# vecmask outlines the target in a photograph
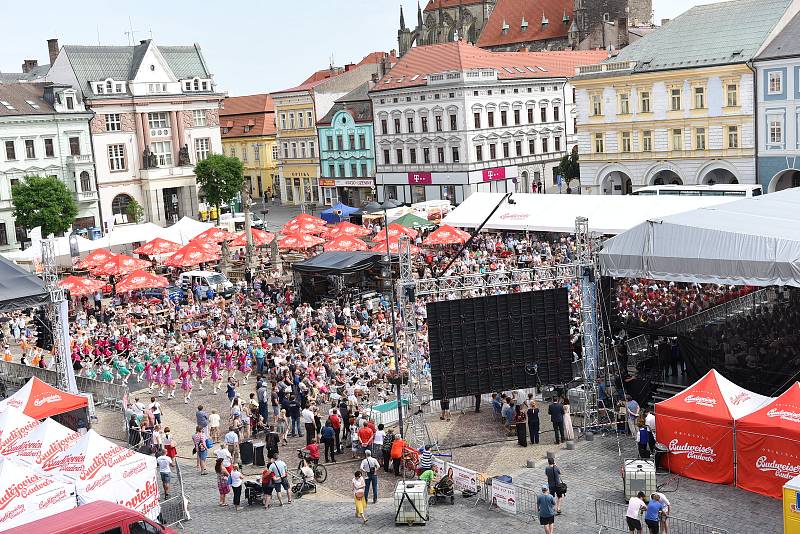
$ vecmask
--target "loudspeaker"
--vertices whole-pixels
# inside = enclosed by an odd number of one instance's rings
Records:
[[[239,444],[240,450],[240,461],[242,465],[248,465],[253,464],[254,460],[254,449],[252,441],[244,441]]]

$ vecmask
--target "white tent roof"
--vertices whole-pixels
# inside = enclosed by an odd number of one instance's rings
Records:
[[[62,425],[51,418],[47,418],[27,434],[15,442],[15,446],[5,449],[4,455],[11,458],[21,460],[41,469],[42,463],[48,461],[62,451],[67,449],[79,439],[79,434]]]
[[[39,421],[24,414],[21,410],[11,407],[7,407],[0,415],[0,455],[5,455],[15,451],[19,442],[39,425]]]
[[[188,217],[184,217],[175,224],[166,228],[160,228],[155,237],[160,237],[177,243],[184,244],[188,243],[191,239],[213,226],[213,224],[201,222]]]
[[[25,464],[16,462],[7,458],[1,458],[0,463],[0,508],[0,531],[4,531],[39,519],[71,509],[76,507],[75,490],[73,484],[35,471]]]
[[[790,189],[784,191],[703,208],[667,217],[648,216],[647,220],[628,231],[606,241],[600,259],[604,274],[616,277],[643,277],[661,280],[758,286],[785,285],[800,287],[800,189]]]
[[[652,217],[662,217],[705,206],[712,206],[732,201],[730,197],[706,197],[575,195],[535,194],[515,193],[512,198],[515,204],[503,203],[485,225],[483,229],[561,232],[574,232],[576,217],[588,217],[590,231],[606,234],[619,234]],[[491,212],[503,196],[503,193],[474,193],[444,218],[443,222],[452,226],[476,229]]]

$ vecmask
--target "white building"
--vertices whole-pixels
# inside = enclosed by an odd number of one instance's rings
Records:
[[[77,92],[69,86],[60,86],[47,83],[0,83],[0,141],[2,145],[0,152],[0,251],[16,249],[21,241],[27,240],[26,229],[16,227],[13,215],[11,187],[28,175],[54,176],[63,181],[69,190],[74,192],[79,212],[73,226],[74,229],[95,227],[100,225],[98,198],[89,129],[89,124],[92,114],[87,112]]]
[[[412,48],[370,92],[373,105],[377,174],[376,179],[378,199],[382,201],[384,196],[408,203],[442,199],[458,204],[473,192],[534,192],[558,192],[555,170],[560,160],[575,144],[573,93],[567,81],[577,65],[599,62],[608,56],[602,51],[521,52],[505,53],[490,52],[458,40],[456,42]]]
[[[168,226],[184,216],[196,217],[198,213],[198,193],[194,165],[211,153],[222,153],[218,112],[223,94],[218,93],[199,46],[157,46],[148,39],[135,46],[64,46],[52,60],[47,79],[72,85],[95,115],[91,123],[92,140],[96,161],[101,210],[106,228],[128,222],[127,205],[133,198],[144,208],[146,220]]]

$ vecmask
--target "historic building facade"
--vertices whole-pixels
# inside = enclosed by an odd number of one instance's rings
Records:
[[[602,64],[580,67],[572,82],[576,90],[578,137],[581,166],[581,188],[584,193],[625,194],[643,186],[665,184],[755,183],[754,78],[748,63],[773,33],[791,17],[789,0],[742,0],[695,7]],[[749,32],[741,32],[738,24],[754,10],[759,10],[760,18],[750,23]],[[724,43],[724,49],[698,45],[696,37],[701,28],[708,43]]]
[[[252,198],[270,198],[278,180],[278,147],[276,139],[275,114],[272,99],[269,94],[252,95],[226,98],[220,111],[220,126],[223,150],[226,155],[239,158],[243,162],[245,180],[250,186],[250,194]]]
[[[575,143],[572,91],[567,79],[579,64],[598,62],[608,56],[602,51],[581,52],[567,51],[541,53],[527,52],[499,54],[481,49],[462,41],[414,48],[371,90],[375,130],[377,175],[376,184],[378,199],[391,198],[407,203],[445,199],[457,205],[475,191],[508,192],[556,191],[554,168]]]
[[[102,217],[107,231],[115,224],[129,223],[127,205],[134,199],[144,208],[146,220],[162,225],[172,224],[184,216],[198,217],[199,192],[193,165],[213,153],[222,153],[219,123],[219,108],[223,95],[216,90],[215,83],[198,46],[158,46],[149,39],[135,46],[64,46],[53,59],[46,79],[73,86],[94,114],[91,124],[92,144],[96,158],[97,178]]]
[[[68,189],[73,192],[79,211],[73,226],[73,230],[100,226],[97,185],[88,123],[93,115],[87,111],[77,92],[72,87],[47,83],[0,83],[0,139],[2,146],[0,153],[0,251],[11,250],[27,239],[26,229],[16,226],[13,214],[11,187],[29,175],[54,176],[65,183]]]
[[[368,92],[371,82],[366,82],[346,95],[337,100],[328,112],[317,124],[320,155],[320,167],[323,204],[330,205],[340,202],[352,206],[359,206],[374,199],[375,175],[375,159],[372,105]]]

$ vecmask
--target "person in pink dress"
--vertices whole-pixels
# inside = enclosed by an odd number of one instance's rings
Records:
[[[179,377],[181,382],[180,386],[184,393],[184,401],[187,405],[191,397],[191,392],[192,388],[190,368],[186,368],[181,371]]]
[[[159,387],[159,397],[163,397],[164,393],[165,382],[164,377],[163,371],[163,367],[161,363],[157,363],[155,367],[154,374],[154,381],[156,386]]]
[[[252,369],[250,362],[250,358],[245,351],[241,351],[241,352],[238,358],[238,366],[239,370],[243,375],[243,383],[246,384],[251,373]]]
[[[207,363],[204,352],[202,355],[198,357],[194,373],[195,379],[198,381],[199,389],[203,391],[203,384],[205,380],[207,375],[206,368]]]
[[[221,381],[220,369],[220,365],[219,352],[216,350],[209,365],[210,375],[210,379],[213,385],[213,394],[217,394]]]
[[[224,357],[225,361],[225,367],[227,371],[228,379],[233,375],[235,378],[235,373],[236,369],[234,361],[233,351],[227,350]]]
[[[171,364],[167,364],[164,368],[163,372],[164,376],[164,385],[169,391],[167,398],[170,399],[174,398],[177,385],[172,375]]]
[[[148,391],[151,393],[154,385],[154,376],[153,367],[150,361],[146,361],[145,364],[143,374],[144,378],[148,384]]]

